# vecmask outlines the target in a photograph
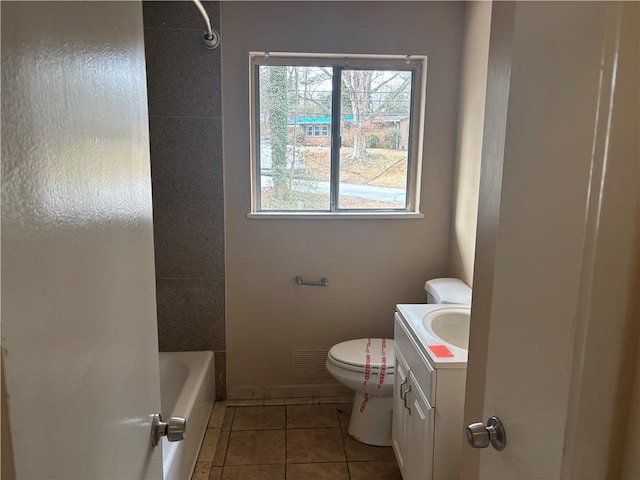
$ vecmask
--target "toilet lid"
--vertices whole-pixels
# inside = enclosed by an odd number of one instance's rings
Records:
[[[328,353],[329,359],[331,361],[364,371],[368,365],[371,370],[379,370],[383,364],[387,372],[393,371],[395,358],[394,351],[394,339],[368,338],[363,338],[342,342],[333,346]]]

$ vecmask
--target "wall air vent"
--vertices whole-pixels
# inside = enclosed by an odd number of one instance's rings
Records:
[[[325,364],[329,348],[327,347],[294,347],[292,350],[292,377],[303,378],[331,377],[326,369]]]

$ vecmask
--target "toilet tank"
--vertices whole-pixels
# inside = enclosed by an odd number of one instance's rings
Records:
[[[438,304],[450,304],[471,305],[471,296],[472,292],[471,288],[458,278],[437,278],[429,280],[425,283],[425,289],[427,293],[427,303]]]

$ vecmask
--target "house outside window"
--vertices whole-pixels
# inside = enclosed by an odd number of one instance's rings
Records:
[[[252,211],[256,213],[282,212],[293,213],[371,213],[418,212],[418,178],[421,170],[422,136],[424,121],[424,98],[426,74],[426,58],[398,56],[309,57],[295,54],[251,53],[253,195]]]

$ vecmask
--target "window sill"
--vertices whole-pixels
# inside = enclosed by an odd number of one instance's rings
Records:
[[[417,212],[330,212],[310,212],[306,213],[294,212],[252,212],[247,214],[247,218],[252,219],[316,219],[320,220],[325,219],[330,219],[332,220],[339,219],[420,219],[424,218],[424,214]]]

